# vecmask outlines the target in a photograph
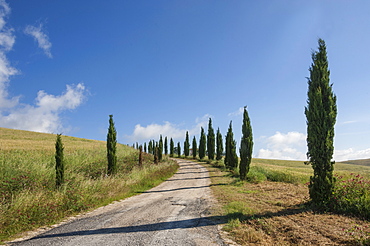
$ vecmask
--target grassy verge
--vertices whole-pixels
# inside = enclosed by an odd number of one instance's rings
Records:
[[[370,238],[369,221],[362,218],[330,213],[317,213],[305,205],[309,197],[306,183],[312,171],[307,169],[311,166],[306,166],[301,162],[288,162],[284,166],[284,161],[254,159],[246,181],[242,181],[238,178],[237,171],[231,172],[225,169],[222,162],[210,161],[201,161],[210,171],[212,183],[211,187],[214,195],[219,202],[219,207],[216,212],[218,216],[223,216],[228,221],[224,227],[230,238],[243,245],[336,245],[340,244],[351,245],[368,245]],[[358,191],[368,194],[369,190],[364,182],[358,183],[365,178],[356,175],[350,179],[351,184],[361,185],[360,187],[344,190],[335,190],[342,193],[342,206],[344,210],[349,211],[349,207],[354,208],[354,204],[358,204]],[[347,179],[345,179],[347,183],[337,183],[343,186],[349,187]],[[353,198],[343,194],[347,192],[353,195]],[[339,170],[347,175],[351,177],[350,173]],[[367,208],[361,207],[359,211],[363,211]],[[352,171],[347,164],[346,169]]]
[[[104,141],[96,141],[63,136],[62,138],[65,149],[65,178],[66,182],[61,190],[55,190],[55,162],[54,155],[55,135],[13,130],[0,128],[0,136],[2,140],[0,147],[0,242],[14,238],[19,233],[59,222],[64,218],[108,204],[113,201],[122,199],[155,186],[172,175],[177,170],[178,165],[165,157],[163,162],[157,165],[153,165],[153,156],[144,153],[143,167],[138,168],[138,151],[124,145],[117,145],[118,173],[113,177],[106,177],[106,149]]]

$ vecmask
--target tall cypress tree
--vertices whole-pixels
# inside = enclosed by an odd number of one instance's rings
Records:
[[[252,158],[253,142],[253,138],[251,125],[249,116],[246,107],[244,107],[243,121],[242,130],[242,134],[240,150],[240,163],[239,168],[240,178],[241,180],[245,180],[247,175],[249,171],[250,165]]]
[[[215,135],[214,130],[212,126],[212,121],[210,117],[209,120],[208,128],[207,143],[207,147],[208,159],[210,160],[214,160],[215,150]]]
[[[186,138],[184,144],[184,153],[186,159],[189,155],[190,147],[190,145],[188,131],[186,131]]]
[[[234,139],[232,128],[232,121],[230,121],[230,122],[226,138],[226,145],[225,143],[226,153],[224,162],[226,167],[232,170],[233,169],[237,168],[238,164],[238,158],[236,154],[236,143]]]
[[[148,144],[148,153],[151,154],[153,153],[153,147],[151,139]]]
[[[168,155],[168,142],[167,137],[166,135],[164,143],[164,147],[165,155]]]
[[[223,141],[222,136],[220,132],[219,127],[216,134],[216,160],[220,160],[222,159],[223,149]]]
[[[109,125],[107,137],[107,152],[108,166],[107,173],[108,175],[112,175],[116,173],[116,168],[117,170],[116,163],[117,165],[116,148],[116,142],[117,144],[116,137],[116,130],[114,125],[113,116],[114,115],[109,115]]]
[[[144,144],[144,152],[147,152],[147,146],[145,141]]]
[[[61,134],[57,134],[56,142],[55,147],[56,151],[55,154],[56,166],[55,164],[56,174],[56,188],[60,188],[64,182],[64,156],[63,151],[64,149],[61,137]]]
[[[177,147],[177,153],[179,158],[181,158],[181,149],[180,142],[178,142]]]
[[[160,138],[158,146],[158,158],[159,162],[162,161],[163,151],[163,142],[162,135],[160,135]]]
[[[206,155],[206,138],[203,127],[201,127],[201,134],[199,144],[199,157],[202,161]]]
[[[192,146],[192,153],[193,159],[196,159],[197,153],[197,144],[195,136],[193,137]]]
[[[307,107],[305,107],[305,113],[307,121],[307,142],[308,150],[307,154],[308,160],[307,164],[311,164],[315,175],[310,177],[309,190],[311,201],[319,207],[325,208],[330,201],[333,193],[333,189],[335,180],[333,176],[334,164],[332,160],[334,149],[333,141],[334,137],[334,126],[336,122],[337,111],[336,98],[332,90],[332,85],[329,78],[330,74],[327,57],[326,46],[324,40],[318,39],[318,51],[312,53],[312,63],[309,69],[310,75],[308,79],[308,94]]]
[[[170,157],[174,157],[174,143],[172,137],[170,140]]]

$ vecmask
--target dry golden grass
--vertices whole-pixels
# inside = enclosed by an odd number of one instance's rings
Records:
[[[260,181],[256,183],[241,181],[234,177],[228,172],[205,163],[210,172],[212,183],[211,187],[214,195],[219,202],[219,207],[215,213],[219,216],[224,216],[228,221],[224,227],[231,239],[242,245],[360,245],[361,236],[370,237],[370,222],[349,216],[328,213],[316,213],[304,205],[308,198],[308,187],[301,183],[289,183],[265,181]],[[284,161],[264,160],[254,159],[252,165],[262,165],[265,169],[285,171],[304,163],[287,161],[286,167]],[[309,175],[309,171],[297,171],[301,175]],[[352,231],[357,226],[362,229]]]

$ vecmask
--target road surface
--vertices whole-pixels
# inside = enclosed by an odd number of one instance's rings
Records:
[[[36,246],[51,245],[75,246],[82,245],[154,245],[225,245],[218,232],[217,224],[222,222],[219,218],[210,216],[209,211],[212,201],[208,171],[200,165],[186,160],[178,160],[180,167],[177,173],[172,177],[158,186],[139,195],[106,206],[84,215],[70,222],[57,227],[27,240],[12,243],[12,245],[23,246],[38,245]]]

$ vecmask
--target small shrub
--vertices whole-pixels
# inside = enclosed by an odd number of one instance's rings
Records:
[[[343,176],[336,177],[337,180],[335,184],[333,195],[333,200],[332,204],[335,211],[353,215],[361,217],[366,219],[370,219],[370,181],[364,179],[360,174],[356,175],[352,173],[350,179],[343,179]]]

